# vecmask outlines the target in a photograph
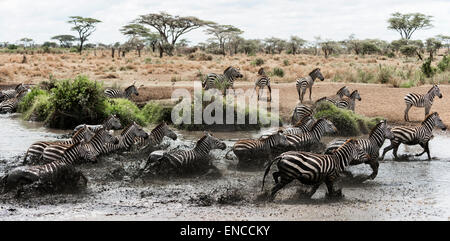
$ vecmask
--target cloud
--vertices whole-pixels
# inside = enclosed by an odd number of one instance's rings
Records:
[[[0,5],[0,41],[14,42],[23,37],[29,37],[40,43],[47,41],[53,36],[61,34],[76,34],[70,31],[70,26],[67,22],[69,16],[77,15],[96,18],[102,21],[98,26],[96,31],[91,37],[90,42],[113,43],[119,41],[125,41],[125,37],[119,32],[120,27],[124,25],[143,14],[165,11],[171,14],[186,16],[195,16],[201,19],[213,21],[222,24],[230,24],[244,30],[244,38],[258,38],[262,39],[273,36],[286,39],[292,35],[296,35],[308,40],[313,40],[315,36],[320,36],[325,39],[341,40],[346,38],[353,33],[359,38],[378,38],[388,40],[399,39],[398,33],[387,29],[387,20],[391,13],[398,11],[403,13],[410,12],[420,12],[434,17],[432,29],[419,31],[412,36],[416,39],[424,39],[439,34],[448,34],[450,18],[448,12],[450,1],[434,0],[429,1],[407,0],[387,0],[371,1],[339,0],[335,1],[315,0],[294,1],[288,0],[271,1],[267,0],[230,1],[226,0],[209,1],[205,0],[190,1],[184,0],[149,1],[131,0],[82,0],[78,1],[56,0],[1,0]],[[204,41],[208,38],[202,30],[195,30],[182,37],[188,39],[193,43]]]

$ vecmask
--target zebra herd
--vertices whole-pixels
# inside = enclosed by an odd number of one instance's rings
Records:
[[[270,191],[270,197],[274,198],[277,192],[295,179],[304,184],[312,186],[311,190],[305,193],[307,197],[311,197],[322,183],[326,184],[329,196],[333,197],[342,196],[342,191],[336,187],[336,181],[342,174],[353,175],[346,168],[351,165],[368,164],[373,172],[364,180],[377,178],[379,163],[379,152],[386,139],[390,139],[390,145],[383,149],[381,161],[389,150],[393,150],[394,157],[398,158],[397,151],[400,144],[411,145],[419,144],[424,151],[416,156],[426,154],[431,161],[429,142],[433,137],[432,130],[437,127],[445,131],[446,127],[437,112],[429,113],[435,96],[443,98],[439,88],[436,84],[424,95],[412,93],[405,96],[405,120],[409,122],[408,111],[412,106],[425,108],[425,119],[420,125],[413,127],[400,126],[390,127],[385,119],[375,125],[366,139],[333,140],[326,146],[325,151],[317,152],[312,151],[312,147],[320,142],[324,135],[336,133],[338,128],[328,119],[314,117],[316,107],[321,102],[329,102],[337,107],[355,111],[356,100],[361,101],[360,93],[356,90],[351,91],[345,86],[337,90],[335,95],[319,98],[310,106],[303,104],[304,93],[309,89],[311,101],[312,87],[316,79],[325,80],[318,67],[307,76],[296,80],[296,87],[299,97],[299,103],[293,110],[291,121],[292,126],[280,129],[269,135],[254,139],[238,140],[225,155],[228,160],[232,151],[238,160],[238,168],[252,166],[265,167],[262,183],[263,191],[265,179],[274,163],[279,169],[272,174],[275,184]],[[40,141],[32,144],[26,152],[22,166],[12,169],[1,180],[5,192],[30,184],[52,188],[57,190],[75,186],[81,181],[85,186],[88,180],[83,173],[77,170],[76,165],[86,162],[96,162],[99,156],[127,152],[133,149],[141,151],[149,147],[157,147],[165,136],[176,141],[177,135],[163,122],[148,133],[140,126],[134,122],[125,127],[117,137],[111,131],[121,129],[122,125],[118,117],[111,114],[101,125],[89,125],[83,124],[75,127],[71,139],[64,141]],[[194,148],[187,150],[163,151],[151,152],[141,168],[141,173],[163,173],[170,169],[180,174],[189,169],[193,170],[197,169],[200,161],[208,157],[211,150],[218,149],[223,150],[227,148],[226,143],[206,132],[197,142]],[[205,89],[215,88],[219,85],[232,89],[235,79],[243,77],[238,68],[230,66],[221,74],[208,74],[202,84]],[[134,83],[123,91],[114,89],[106,89],[104,93],[108,98],[129,98],[133,95],[140,95]],[[21,84],[14,89],[1,92],[2,107],[5,101],[21,98],[28,89]],[[254,91],[258,88],[258,101],[262,90],[266,85],[271,93],[270,80],[262,67],[259,72]]]

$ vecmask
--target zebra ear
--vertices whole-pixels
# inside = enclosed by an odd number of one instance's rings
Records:
[[[136,81],[134,81],[133,84],[134,86],[136,83]]]

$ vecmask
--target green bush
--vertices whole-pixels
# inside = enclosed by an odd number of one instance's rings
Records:
[[[288,61],[287,59],[283,61],[284,66],[289,66],[290,62],[289,64],[289,59]]]
[[[337,107],[331,103],[327,102],[320,102],[315,109],[315,118],[325,118],[331,121],[335,125],[338,130],[338,135],[345,136],[356,136],[362,134],[362,133],[367,134],[376,124],[382,118],[370,118],[356,114],[350,110],[342,109]]]
[[[438,63],[437,67],[442,71],[450,70],[450,57],[446,56],[445,55],[439,63]]]
[[[140,125],[145,126],[147,123],[144,116],[139,109],[134,103],[127,99],[110,99],[108,100],[104,100],[104,105],[105,107],[104,112],[106,116],[111,115],[109,114],[114,114],[120,119],[123,126],[126,126],[130,124],[134,121]]]
[[[379,68],[379,70],[377,74],[377,81],[380,83],[384,84],[388,83],[392,81],[393,73],[394,72],[391,68],[387,66],[382,66],[380,63]]]
[[[46,94],[42,95],[39,95],[35,97],[32,105],[28,110],[24,112],[23,119],[27,120],[40,121],[45,121],[49,117],[53,110],[52,105],[49,99],[50,99],[50,95]]]
[[[18,111],[21,112],[25,112],[29,110],[32,106],[36,98],[37,97],[42,95],[49,96],[49,93],[46,91],[38,87],[33,87],[29,93],[27,93],[26,97],[25,95],[19,104],[18,107]]]
[[[141,112],[147,123],[153,123],[157,124],[162,122],[163,121],[170,122],[171,120],[171,114],[172,108],[170,107],[166,107],[152,101],[148,103],[142,108]]]
[[[421,67],[421,70],[424,75],[429,78],[433,76],[436,72],[436,68],[432,66],[431,65],[431,59],[429,58],[427,58],[423,63]]]
[[[255,60],[250,63],[255,66],[260,66],[264,64],[264,60],[261,58],[256,58]]]
[[[282,77],[284,76],[284,70],[281,68],[275,67],[272,72],[272,75]]]

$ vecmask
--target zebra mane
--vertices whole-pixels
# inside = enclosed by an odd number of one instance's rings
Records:
[[[152,130],[151,131],[150,133],[152,134],[156,132],[158,130],[164,127],[166,124],[167,123],[163,122],[161,123]]]
[[[320,68],[316,68],[312,70],[309,74],[310,75],[311,75],[318,70],[320,70]]]
[[[72,139],[81,134],[82,130],[83,132],[85,128],[88,128],[84,126],[81,128],[72,135]]]
[[[264,68],[260,68],[258,71],[258,75],[266,76],[265,75],[265,73]]]
[[[196,143],[195,147],[197,147],[199,144],[203,143],[208,136],[207,134],[206,134],[202,136]]]
[[[353,97],[357,92],[358,94],[358,90],[354,90],[350,95],[350,98]]]
[[[126,132],[127,134],[127,132],[131,127],[132,125],[133,127],[134,123],[129,124],[127,127],[125,127],[121,133],[121,136],[125,135]]]
[[[134,84],[131,85],[126,88],[125,87],[125,91],[126,91],[133,87],[136,88]]]
[[[347,139],[344,144],[343,144],[338,148],[333,151],[333,153],[337,152],[345,146],[346,144],[351,143],[355,143],[356,141],[355,139],[351,138],[349,139]]]
[[[426,116],[426,118],[424,119],[425,120],[420,123],[423,124],[429,120],[427,119],[429,119],[435,116],[435,115],[439,115],[438,114],[437,112],[434,112]]]
[[[23,83],[19,83],[21,84],[16,85],[15,90],[17,91],[19,88],[20,87],[24,84]]]
[[[429,93],[435,89],[435,87],[439,87],[437,85],[433,85],[428,91],[427,93]]]
[[[372,136],[372,135],[379,127],[381,125],[384,123],[385,123],[385,121],[381,121],[375,125],[371,130],[369,134],[369,137]]]
[[[225,69],[223,73],[225,74],[229,69],[233,68],[234,67],[230,66],[229,67]]]
[[[336,92],[339,93],[344,89],[347,87],[345,86],[342,87]]]
[[[297,122],[294,126],[295,127],[301,126],[302,125],[306,123],[311,117],[312,116],[309,115],[305,116]]]
[[[317,125],[321,122],[325,121],[326,119],[325,118],[321,118],[319,119],[312,125],[311,130],[314,130]]]
[[[318,99],[318,101],[317,99],[315,103],[317,103],[321,101],[326,100],[327,97],[322,97]]]

